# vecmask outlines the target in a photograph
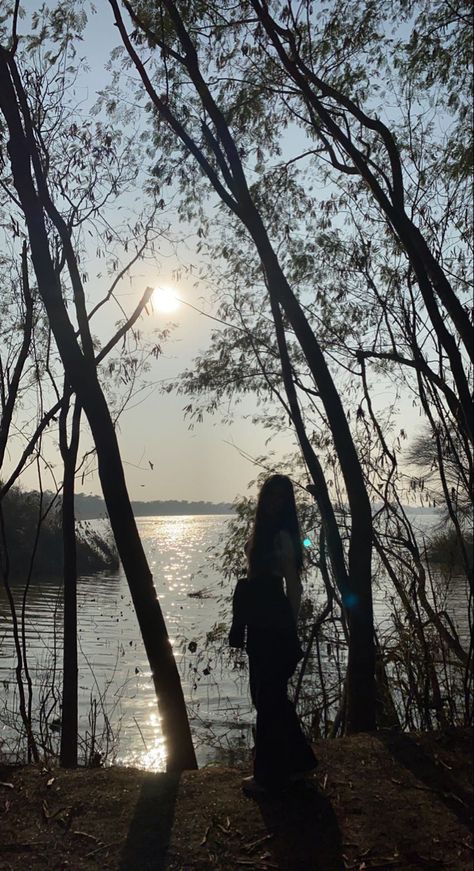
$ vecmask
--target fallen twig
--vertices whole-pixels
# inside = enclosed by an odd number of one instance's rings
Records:
[[[225,834],[229,834],[231,829],[230,819],[227,815],[226,820],[226,824],[225,826],[219,823],[217,823],[217,828],[218,828]]]
[[[86,832],[85,832],[78,830],[73,830],[72,834],[84,837],[93,841],[97,843],[99,840],[98,838]]]
[[[348,864],[349,860],[344,856],[345,863],[344,865],[345,871],[370,871],[371,868],[374,871],[380,871],[380,869],[390,865],[402,865],[400,857],[395,858],[383,857],[375,857],[367,862],[364,859],[361,863],[360,858],[351,864]]]
[[[199,846],[203,846],[207,843],[207,839],[211,828],[211,825],[208,825],[205,831],[203,838],[200,843]]]
[[[50,848],[50,841],[44,842],[27,843],[23,842],[6,844],[0,844],[0,853],[17,852],[33,851],[38,848]]]
[[[91,851],[85,854],[85,858],[89,858],[104,849],[106,849],[115,845],[121,843],[121,841],[113,841],[115,842],[104,843],[99,845],[98,847]]]
[[[51,812],[47,803],[45,799],[42,802],[43,813],[47,819],[52,819],[66,812],[70,813],[72,811],[66,807],[60,808],[56,810]]]
[[[249,852],[262,844],[267,841],[273,838],[275,836],[272,834],[267,834],[258,839],[245,845],[244,844],[244,849]]]

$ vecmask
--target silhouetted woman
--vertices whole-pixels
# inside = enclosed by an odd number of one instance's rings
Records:
[[[287,684],[302,656],[296,629],[301,597],[302,550],[292,482],[284,475],[273,475],[264,482],[259,495],[252,536],[245,546],[249,575],[237,583],[233,603],[233,621],[229,639],[230,646],[243,647],[245,643],[249,659],[249,673],[251,697],[257,711],[254,763],[254,776],[243,781],[243,789],[249,795],[283,787],[291,780],[303,775],[316,767],[316,759],[302,732],[294,707],[287,694]]]

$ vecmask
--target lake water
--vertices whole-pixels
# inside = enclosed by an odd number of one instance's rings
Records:
[[[184,693],[189,707],[199,760],[202,764],[214,756],[212,732],[218,744],[245,737],[253,720],[245,678],[229,666],[207,660],[201,640],[218,619],[222,577],[210,569],[208,551],[224,534],[228,517],[220,515],[137,518],[137,523],[151,568],[182,678]],[[164,753],[155,694],[125,575],[121,570],[116,573],[103,573],[81,578],[78,587],[80,730],[83,735],[90,732],[91,700],[101,730],[103,708],[109,718],[115,743],[114,758],[117,763],[159,769],[164,767]],[[56,679],[60,687],[62,599],[61,580],[33,582],[29,590],[26,625],[28,660],[37,700],[42,688],[50,682],[54,666],[54,651],[57,650]],[[14,653],[10,614],[4,588],[0,586],[0,685],[3,701],[12,706],[16,697],[14,673]],[[20,609],[23,584],[13,585],[15,598]],[[4,723],[0,737],[7,741],[10,731]],[[197,650],[192,654],[186,646],[197,641]],[[53,720],[60,715],[59,708],[49,716]]]
[[[150,564],[180,671],[199,762],[203,764],[219,757],[222,748],[233,748],[233,753],[248,746],[254,717],[248,695],[246,675],[227,656],[210,658],[203,641],[207,632],[223,618],[222,606],[231,599],[231,587],[225,585],[219,572],[211,568],[208,552],[225,534],[228,517],[220,515],[138,518],[137,523]],[[126,580],[122,571],[80,578],[78,593],[80,733],[90,742],[91,733],[97,731],[98,748],[109,752],[108,761],[158,770],[164,767],[164,749],[153,686]],[[32,583],[28,598],[26,629],[29,665],[34,687],[34,708],[53,680],[60,688],[62,596],[60,580]],[[0,686],[2,694],[0,716],[0,749],[7,753],[12,745],[12,728],[6,723],[8,710],[15,706],[14,654],[10,615],[5,590],[0,586]],[[465,588],[454,585],[450,598],[453,614],[458,613],[462,625],[466,612]],[[376,620],[380,625],[387,616],[386,593],[380,588],[375,597]],[[59,707],[53,703],[60,695],[47,694],[50,722],[60,717]],[[100,743],[105,711],[110,725],[107,747]],[[19,608],[23,586],[12,585]],[[228,629],[227,622],[221,631],[224,640]]]

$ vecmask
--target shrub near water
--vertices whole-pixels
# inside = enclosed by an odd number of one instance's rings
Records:
[[[463,565],[463,558],[459,539],[454,529],[449,529],[445,532],[441,532],[432,536],[428,544],[427,550],[429,559],[435,564],[439,564],[452,570],[462,569]],[[464,545],[467,555],[469,564],[472,568],[473,558],[473,535],[471,530],[465,530],[463,536]]]
[[[0,558],[4,566],[8,558],[10,576],[16,576],[28,574],[37,536],[38,537],[32,575],[61,574],[63,566],[63,549],[60,499],[56,500],[48,512],[53,497],[52,493],[44,493],[42,501],[38,492],[24,492],[17,488],[12,488],[3,499],[2,505],[5,535],[0,536]],[[77,564],[78,574],[90,573],[110,569],[118,569],[119,561],[111,536],[102,534],[92,528],[90,524],[83,524],[77,535]],[[38,533],[39,517],[43,517],[40,524]]]

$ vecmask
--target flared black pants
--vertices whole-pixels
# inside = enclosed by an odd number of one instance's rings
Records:
[[[254,763],[254,777],[259,783],[270,788],[277,788],[284,785],[292,774],[308,771],[316,766],[316,758],[301,729],[294,705],[288,697],[287,682],[294,672],[298,661],[298,650],[295,646],[296,633],[279,629],[253,629],[249,627],[247,641],[251,698],[257,712]]]

